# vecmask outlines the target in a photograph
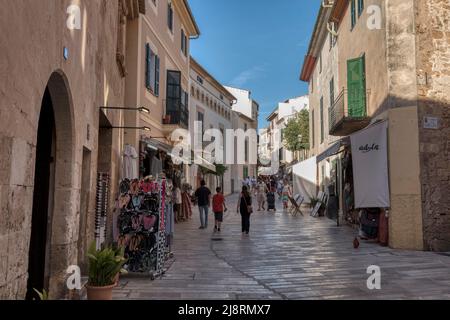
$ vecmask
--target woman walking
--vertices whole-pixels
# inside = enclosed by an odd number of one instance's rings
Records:
[[[253,213],[252,203],[252,199],[247,186],[243,186],[242,188],[242,192],[239,199],[237,208],[237,212],[241,214],[242,222],[242,233],[246,235],[248,235],[250,230],[250,217],[251,213]]]

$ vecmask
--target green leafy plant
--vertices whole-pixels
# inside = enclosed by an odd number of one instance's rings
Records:
[[[38,295],[40,300],[42,301],[46,300],[50,300],[49,299],[48,293],[44,288],[42,292],[38,291],[37,289],[33,288],[33,289],[37,294]]]
[[[295,117],[288,121],[286,128],[283,131],[283,142],[287,150],[294,152],[305,150],[307,150],[310,148],[309,143],[309,131],[310,133],[309,124],[309,112],[306,110],[302,110]]]
[[[316,207],[315,206],[321,201],[318,198],[312,197],[310,199],[310,206],[312,209]]]
[[[95,287],[103,287],[113,285],[116,277],[122,270],[122,268],[126,261],[124,257],[124,248],[112,249],[114,248],[105,248],[101,250],[96,250],[96,246],[93,242],[88,250],[89,266],[89,276],[88,285]]]

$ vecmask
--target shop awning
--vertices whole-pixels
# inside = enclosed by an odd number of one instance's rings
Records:
[[[317,157],[317,163],[319,163],[328,158],[338,154],[340,151],[341,147],[350,145],[350,139],[349,137],[345,137],[332,145],[325,151],[319,155]]]
[[[259,167],[259,175],[264,176],[271,176],[276,175],[278,174],[278,170],[275,170],[270,167]]]
[[[198,160],[197,160],[194,162],[195,164],[200,166],[206,169],[207,169],[212,172],[216,173],[216,166],[202,157],[198,156]]]
[[[144,139],[143,142],[145,142],[150,149],[159,150],[164,152],[168,154],[172,152],[172,146],[169,145],[162,142],[161,141],[149,138],[148,139]]]

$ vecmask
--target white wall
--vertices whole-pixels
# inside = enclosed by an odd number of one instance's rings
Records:
[[[253,102],[251,98],[251,94],[250,91],[245,90],[226,86],[224,87],[233,94],[237,99],[237,101],[232,107],[233,110],[241,113],[252,119],[253,119]]]

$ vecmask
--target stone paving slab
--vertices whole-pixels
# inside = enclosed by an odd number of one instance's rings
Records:
[[[174,260],[164,277],[154,281],[144,278],[124,278],[114,293],[114,299],[165,300],[179,300],[244,299],[248,300],[311,299],[377,300],[382,299],[398,300],[403,299],[450,299],[450,256],[428,252],[393,250],[374,243],[361,241],[360,249],[354,250],[352,242],[358,231],[346,226],[337,227],[335,222],[325,218],[313,218],[308,215],[293,217],[280,210],[275,213],[253,213],[251,220],[251,234],[247,238],[240,233],[240,216],[233,211],[226,213],[222,234],[213,234],[212,224],[208,230],[198,230],[197,207],[191,221],[177,225],[173,248]],[[373,291],[367,289],[366,282],[369,275],[365,272],[370,265],[379,265],[382,273],[382,289]],[[229,208],[235,208],[236,195],[228,198]]]

